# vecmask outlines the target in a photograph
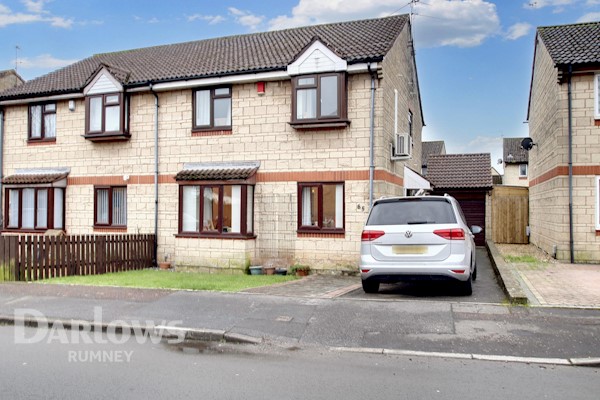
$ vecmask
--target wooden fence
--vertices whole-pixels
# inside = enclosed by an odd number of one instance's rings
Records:
[[[494,186],[492,193],[492,228],[493,232],[492,236],[494,243],[524,244],[528,244],[527,228],[529,221],[529,196],[527,187],[503,186]]]
[[[154,235],[129,234],[125,235],[85,235],[51,236],[30,235],[24,236],[0,236],[0,280],[32,281],[56,277],[79,275],[91,275],[142,269],[153,266]]]

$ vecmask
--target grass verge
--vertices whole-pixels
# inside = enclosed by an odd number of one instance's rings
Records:
[[[275,284],[298,279],[294,276],[268,275],[247,275],[211,274],[192,272],[182,272],[147,269],[148,270],[129,271],[99,275],[63,277],[44,280],[39,282],[53,284],[70,284],[100,286],[115,286],[145,288],[222,291],[227,292],[235,292],[250,288]]]
[[[505,257],[505,261],[513,263],[537,264],[539,264],[544,263],[531,255],[523,255],[519,256],[511,255],[506,255]]]

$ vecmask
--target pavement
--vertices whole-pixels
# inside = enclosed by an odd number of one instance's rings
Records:
[[[442,296],[432,296],[426,287],[383,287],[380,295],[363,295],[358,277],[315,275],[296,281],[234,293],[145,289],[28,283],[5,283],[0,286],[0,323],[39,325],[39,315],[73,329],[81,329],[80,325],[84,320],[95,329],[105,330],[118,321],[123,328],[140,326],[148,330],[158,327],[177,327],[189,338],[282,346],[289,348],[324,347],[336,350],[396,354],[429,355],[571,365],[600,365],[600,351],[597,345],[600,334],[600,310],[592,307],[568,308],[519,306],[514,304],[510,292],[505,296],[496,283],[492,267],[503,263],[493,255],[488,262],[486,250],[478,249],[479,280],[475,283],[475,296],[463,297],[448,291]],[[505,264],[497,283],[506,288],[505,280],[515,277],[516,285],[522,285],[513,266]],[[534,275],[527,275],[529,283],[538,283]],[[555,284],[565,284],[558,279]]]

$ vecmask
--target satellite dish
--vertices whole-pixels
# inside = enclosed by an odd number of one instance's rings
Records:
[[[524,138],[521,142],[521,148],[522,148],[527,151],[529,151],[534,147],[532,146],[536,145],[531,138]]]

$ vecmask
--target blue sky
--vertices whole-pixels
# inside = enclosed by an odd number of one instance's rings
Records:
[[[526,136],[528,131],[525,123],[533,52],[535,27],[600,20],[600,0],[421,0],[414,3],[414,31],[418,69],[425,120],[424,140],[445,140],[448,153],[491,152],[494,166],[501,155],[502,137]],[[410,0],[275,0],[253,1],[127,0],[77,1],[55,0],[0,0],[0,70],[15,68],[16,46],[18,46],[18,73],[28,80],[94,54],[164,44],[328,22],[377,17],[411,12]]]

